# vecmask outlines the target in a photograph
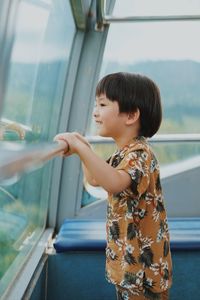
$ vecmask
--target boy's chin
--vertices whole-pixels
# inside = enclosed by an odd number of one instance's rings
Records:
[[[104,134],[100,131],[102,130],[96,130],[96,135],[103,137],[104,137]]]
[[[111,137],[111,136],[107,134],[108,133],[101,131],[103,130],[98,130],[97,128],[96,132],[96,136],[97,135],[101,137],[106,137],[104,138],[108,137],[107,138]]]

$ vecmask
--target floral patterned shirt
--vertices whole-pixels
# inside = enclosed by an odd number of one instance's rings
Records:
[[[109,164],[119,170],[124,170],[130,174],[132,181],[130,187],[123,191],[117,194],[109,194],[108,199],[107,224],[106,272],[106,276],[108,281],[128,289],[136,293],[148,293],[146,292],[161,293],[170,288],[172,280],[172,266],[169,239],[168,225],[160,180],[159,167],[157,160],[146,140],[144,137],[137,137],[130,144],[115,152],[109,160]]]

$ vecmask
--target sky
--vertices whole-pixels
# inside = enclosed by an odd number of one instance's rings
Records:
[[[188,59],[200,62],[200,42],[198,37],[200,30],[200,21],[184,22],[161,22],[129,23],[114,23],[110,25],[108,37],[105,50],[104,59],[125,63],[152,60],[158,60],[175,59],[177,60]],[[12,55],[13,61],[32,62],[36,62],[41,59],[41,55],[43,54],[42,60],[56,59],[58,57],[65,57],[70,48],[69,46],[75,30],[71,16],[69,14],[66,19],[63,14],[59,25],[58,21],[53,28],[55,32],[45,44],[45,50],[42,42],[46,33],[47,25],[49,21],[51,8],[52,4],[52,0],[43,0],[46,4],[47,8],[34,5],[28,2],[21,2],[17,27],[17,33]],[[200,14],[200,0],[116,0],[116,4],[113,12],[113,16],[147,15],[180,14]],[[66,42],[66,36],[70,36],[69,41],[69,45]],[[65,34],[61,34],[63,26],[65,29]],[[57,39],[57,45],[55,46],[54,40]],[[60,26],[60,28],[54,28]]]
[[[134,23],[112,23],[110,26],[105,52],[104,59],[122,62],[139,61],[151,60],[174,59],[176,60],[189,59],[196,61],[200,61],[200,41],[198,37],[200,32],[200,21],[184,21],[174,22],[156,22]],[[116,16],[151,15],[161,15],[200,14],[200,0],[179,0],[168,1],[158,0],[136,0],[117,0],[112,16]]]

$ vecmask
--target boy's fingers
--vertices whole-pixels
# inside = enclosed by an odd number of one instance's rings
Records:
[[[85,144],[90,147],[91,146],[85,137],[78,133],[79,132],[74,132],[74,135],[81,141]]]
[[[59,134],[55,136],[53,140],[53,141],[57,142],[61,144],[63,144],[67,147],[66,148],[62,153],[63,156],[64,154],[64,156],[68,154],[69,154],[70,149],[69,144],[62,134]]]
[[[65,140],[64,139],[64,135],[62,134],[58,134],[54,137],[53,141]]]

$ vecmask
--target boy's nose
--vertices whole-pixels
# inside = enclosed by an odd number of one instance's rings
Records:
[[[97,117],[99,114],[97,107],[95,107],[93,111],[93,117]]]

